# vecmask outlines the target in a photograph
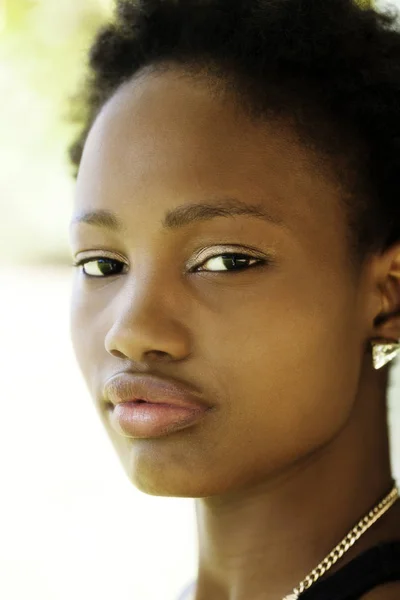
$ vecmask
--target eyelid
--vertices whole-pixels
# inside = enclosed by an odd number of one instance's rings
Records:
[[[75,264],[83,260],[88,261],[92,259],[95,259],[99,257],[109,258],[115,260],[119,260],[127,265],[127,258],[115,251],[114,252],[100,249],[96,250],[84,251],[79,252],[77,256],[73,259]]]
[[[250,255],[253,257],[262,259],[272,261],[273,257],[271,253],[267,255],[259,250],[253,248],[236,245],[227,244],[225,245],[220,245],[199,249],[193,258],[187,264],[188,268],[192,268],[194,266],[199,266],[199,260],[200,264],[211,258],[216,257],[222,254],[232,253]]]

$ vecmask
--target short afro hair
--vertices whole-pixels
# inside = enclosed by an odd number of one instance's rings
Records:
[[[82,130],[68,151],[77,174],[87,136],[100,110],[122,84],[132,79],[147,65],[159,70],[180,67],[190,75],[210,75],[234,93],[245,111],[253,118],[286,120],[292,124],[304,145],[311,149],[321,166],[329,164],[343,194],[343,204],[349,224],[349,243],[352,261],[358,268],[368,253],[385,250],[400,239],[400,33],[398,29],[398,11],[392,7],[378,11],[363,0],[223,0],[117,0],[113,21],[98,31],[88,53],[88,69],[82,87],[71,101],[71,108],[79,117]]]

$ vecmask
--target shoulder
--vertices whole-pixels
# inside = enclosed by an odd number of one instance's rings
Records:
[[[361,597],[360,600],[399,600],[400,596],[400,581],[382,584],[378,586],[366,594]]]

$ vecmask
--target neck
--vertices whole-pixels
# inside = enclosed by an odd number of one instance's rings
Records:
[[[316,567],[366,513],[390,491],[392,483],[385,394],[381,379],[387,375],[383,373],[377,378],[365,379],[347,422],[334,439],[282,472],[272,474],[252,487],[235,491],[228,495],[196,499],[199,551],[199,559],[196,600],[260,600],[279,600],[291,592],[310,571]],[[328,572],[329,576],[361,551],[394,534],[388,525],[389,510]]]

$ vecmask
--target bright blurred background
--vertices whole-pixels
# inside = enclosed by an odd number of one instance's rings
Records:
[[[2,418],[0,422],[0,471],[2,476],[0,500],[0,598],[6,600],[68,600],[72,599],[175,600],[183,586],[196,575],[196,538],[193,500],[152,497],[137,491],[128,481],[97,416],[75,362],[69,337],[70,257],[68,246],[68,228],[75,186],[65,152],[75,132],[66,118],[69,98],[82,78],[87,48],[97,27],[111,14],[111,0],[0,0],[0,137],[0,273],[1,281],[0,356],[2,367]],[[400,480],[400,367],[394,373],[389,395],[393,467]],[[400,0],[376,4],[400,6]]]

